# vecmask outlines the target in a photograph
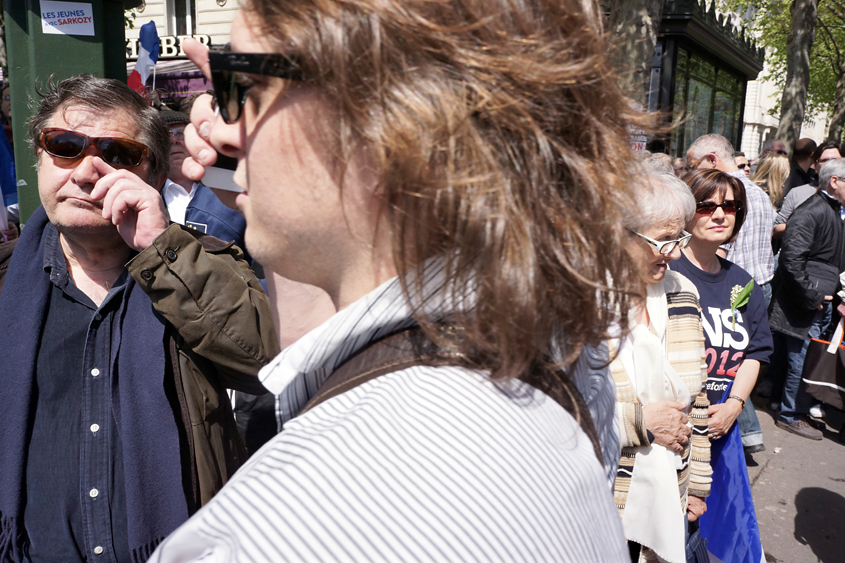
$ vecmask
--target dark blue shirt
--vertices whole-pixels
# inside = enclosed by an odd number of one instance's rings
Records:
[[[763,292],[756,284],[746,305],[738,307],[734,326],[730,300],[732,289],[737,286],[741,289],[752,279],[750,274],[736,264],[720,258],[721,270],[715,274],[706,272],[695,266],[682,254],[681,259],[670,262],[670,268],[688,278],[698,288],[705,340],[708,375],[707,386],[708,397],[711,404],[720,403],[724,393],[733,383],[737,371],[744,360],[749,358],[766,364],[773,350],[772,340]]]
[[[117,318],[128,275],[125,270],[99,307],[76,286],[69,274],[56,229],[48,224],[44,232],[44,272],[52,281],[44,329],[37,359],[33,401],[35,406],[27,452],[24,522],[29,542],[29,555],[33,562],[129,562],[129,553],[122,448],[111,405],[113,347],[119,343]]]

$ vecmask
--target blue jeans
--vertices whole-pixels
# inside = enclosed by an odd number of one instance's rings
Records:
[[[816,338],[822,334],[831,321],[831,303],[824,303],[824,310],[817,310],[807,340],[802,340],[776,331],[772,333],[773,337],[774,351],[772,365],[775,371],[776,385],[778,380],[783,381],[783,389],[778,416],[780,420],[790,424],[806,418],[811,404],[811,399],[804,389],[802,383],[802,374],[804,361],[811,337]]]
[[[746,447],[763,444],[763,433],[754,407],[749,397],[746,403],[737,419],[737,424],[739,425],[743,446]],[[771,283],[767,283],[759,286],[762,289],[767,308],[771,300],[772,294]]]
[[[740,429],[742,443],[744,447],[755,446],[763,443],[763,434],[760,423],[756,414],[756,411],[749,397],[744,406],[737,419],[737,423]]]

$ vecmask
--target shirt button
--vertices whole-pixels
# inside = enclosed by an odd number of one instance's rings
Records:
[[[93,551],[94,553],[94,554],[98,555],[102,554],[104,550],[103,547],[99,546],[96,546]]]
[[[98,321],[102,320],[102,315],[98,313],[94,317],[96,321]]]
[[[94,433],[98,432],[100,428],[98,424],[94,423],[96,424],[92,424],[90,427],[91,432]]]
[[[97,368],[93,368],[90,373],[93,377],[97,377],[100,373],[100,370]]]
[[[172,262],[177,260],[177,253],[172,249],[167,249],[165,252],[166,258]]]
[[[99,494],[99,493],[98,489],[94,488],[89,491],[89,496],[92,498],[96,498]]]

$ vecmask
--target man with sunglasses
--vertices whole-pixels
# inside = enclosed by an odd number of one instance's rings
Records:
[[[782,141],[775,139],[770,139],[765,142],[762,148],[760,156],[761,158],[767,154],[772,153],[784,156],[788,156],[787,146]]]
[[[744,152],[740,151],[735,151],[734,156],[738,169],[744,172],[747,177],[750,177],[751,173],[751,167],[749,162]]]
[[[780,400],[776,425],[799,436],[815,440],[822,440],[822,432],[811,426],[807,420],[811,404],[801,382],[804,360],[810,339],[821,335],[830,323],[833,297],[839,285],[839,276],[845,267],[845,230],[842,217],[845,200],[845,159],[832,159],[822,166],[819,175],[819,190],[796,209],[789,218],[784,233],[778,268],[773,285],[775,290],[770,310],[770,320],[775,346],[775,355],[772,359],[773,373],[773,402],[777,401],[781,385]]]
[[[687,156],[692,169],[717,169],[742,181],[746,191],[746,201],[747,207],[745,220],[734,242],[725,246],[726,253],[725,258],[738,265],[750,274],[763,291],[767,304],[772,299],[771,281],[774,275],[774,259],[771,243],[775,212],[766,193],[749,179],[744,172],[738,168],[734,155],[734,148],[728,139],[718,134],[708,134],[700,137],[694,141],[688,150]],[[764,450],[762,431],[752,403],[747,401],[738,419],[741,431],[743,446],[748,453],[756,453]]]
[[[156,545],[216,493],[247,457],[233,419],[226,386],[257,394],[264,391],[255,374],[279,350],[267,297],[238,249],[215,238],[170,223],[159,190],[169,168],[169,136],[159,113],[122,82],[82,75],[49,86],[28,128],[37,159],[40,206],[29,219],[10,259],[7,251],[0,262],[0,316],[15,326],[0,342],[3,424],[0,433],[0,549],[4,561],[143,561]]]

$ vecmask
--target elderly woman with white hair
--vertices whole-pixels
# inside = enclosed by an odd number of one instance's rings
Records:
[[[695,201],[688,187],[672,174],[645,170],[637,196],[638,213],[629,215],[625,226],[629,232],[628,250],[639,267],[644,290],[640,305],[631,312],[629,332],[617,342],[618,353],[610,366],[617,388],[618,423],[622,447],[615,488],[615,500],[621,515],[632,561],[686,562],[686,520],[695,521],[706,509],[704,498],[709,495],[711,469],[707,428],[708,401],[705,388],[706,374],[698,292],[688,279],[668,269],[669,262],[678,257],[691,236],[682,229],[695,213]]]

